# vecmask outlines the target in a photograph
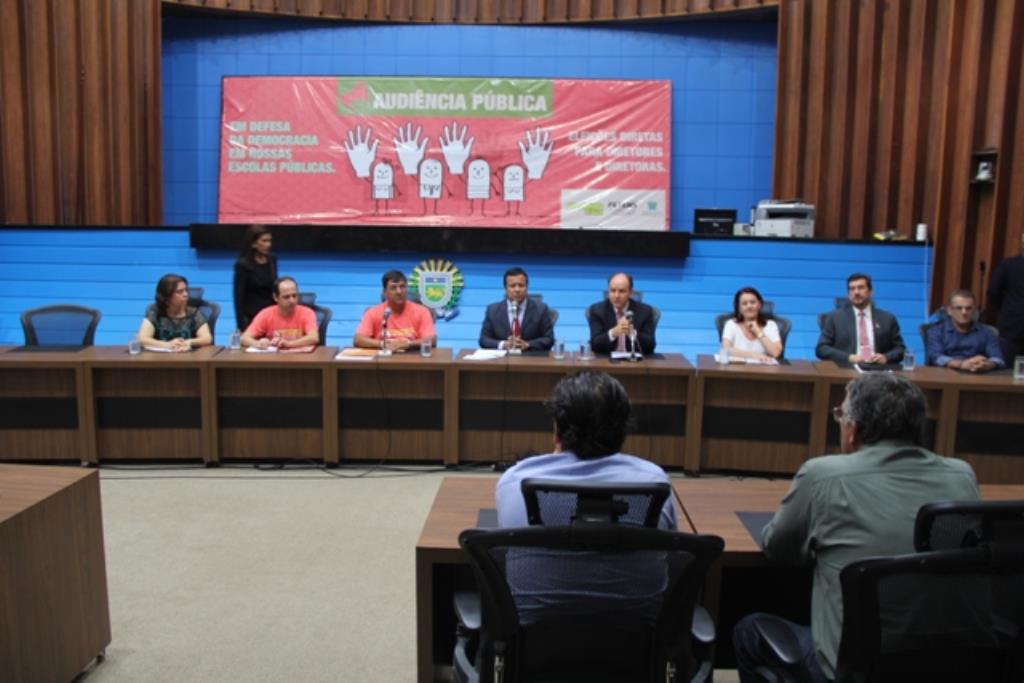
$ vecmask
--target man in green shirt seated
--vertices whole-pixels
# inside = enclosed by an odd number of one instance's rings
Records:
[[[840,570],[851,562],[870,556],[887,556],[913,552],[913,529],[918,508],[927,503],[942,500],[975,500],[979,496],[975,475],[967,462],[937,455],[922,446],[926,421],[926,398],[915,384],[897,375],[871,372],[848,383],[844,403],[832,411],[840,427],[841,449],[845,455],[831,455],[810,459],[800,468],[772,521],[761,531],[765,555],[775,563],[813,563],[814,571],[810,627],[799,625],[768,614],[751,614],[736,624],[733,636],[741,682],[760,680],[756,667],[787,668],[775,659],[756,626],[757,621],[771,621],[791,631],[805,653],[798,677],[809,682],[833,679],[842,627],[842,596],[839,578]]]

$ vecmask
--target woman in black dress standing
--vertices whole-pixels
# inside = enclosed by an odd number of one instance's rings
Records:
[[[239,330],[244,332],[257,313],[264,308],[274,304],[272,295],[274,282],[277,278],[277,258],[271,253],[272,237],[270,229],[262,225],[251,225],[247,231],[240,255],[235,264],[234,277],[234,302],[236,319]]]

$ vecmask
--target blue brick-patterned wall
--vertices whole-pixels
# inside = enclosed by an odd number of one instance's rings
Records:
[[[319,75],[474,76],[671,80],[673,92],[672,228],[690,230],[695,207],[736,208],[743,218],[756,201],[770,196],[776,69],[776,25],[774,21],[693,22],[588,26],[435,26],[326,24],[301,21],[207,17],[165,17],[163,29],[163,99],[165,222],[172,225],[216,221],[221,79],[232,75]]]
[[[280,253],[281,273],[296,276],[302,290],[318,292],[318,302],[334,311],[328,344],[349,345],[364,307],[379,300],[381,273],[396,266],[408,274],[423,258],[450,257],[463,272],[466,284],[458,317],[439,324],[440,345],[457,348],[475,347],[485,306],[502,297],[502,274],[509,264],[520,264],[529,271],[531,291],[543,293],[546,302],[560,311],[556,334],[572,347],[588,337],[583,309],[600,298],[608,273],[620,268],[629,268],[646,300],[664,311],[658,332],[658,349],[694,355],[713,352],[717,346],[713,317],[730,309],[734,290],[751,283],[794,325],[786,351],[789,358],[812,358],[817,335],[816,313],[832,308],[834,297],[845,294],[845,276],[858,269],[873,274],[878,304],[899,316],[908,345],[921,353],[917,327],[924,317],[931,249],[915,245],[852,244],[695,238],[685,264],[669,259],[637,259],[591,258],[569,265],[565,258],[498,255]],[[0,229],[0,264],[4,286],[0,288],[0,344],[19,344],[23,341],[18,315],[24,309],[54,303],[79,303],[101,309],[103,317],[96,334],[97,344],[125,344],[138,326],[159,277],[168,271],[182,274],[224,308],[217,329],[217,341],[223,344],[234,325],[231,295],[233,252],[199,252],[189,247],[187,230],[99,230],[83,228],[62,231]]]

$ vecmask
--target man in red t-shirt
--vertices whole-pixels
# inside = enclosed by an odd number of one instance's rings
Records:
[[[404,351],[410,347],[417,347],[424,341],[429,340],[432,345],[436,345],[436,333],[432,315],[429,309],[419,304],[407,300],[407,283],[405,275],[401,271],[393,270],[384,274],[382,279],[385,301],[366,310],[355,334],[354,345],[363,348],[381,348],[386,347],[394,351]]]
[[[258,313],[241,337],[242,346],[263,349],[274,347],[285,349],[317,345],[320,341],[314,310],[298,304],[298,286],[292,277],[282,277],[275,280],[273,295],[276,305],[267,307]]]

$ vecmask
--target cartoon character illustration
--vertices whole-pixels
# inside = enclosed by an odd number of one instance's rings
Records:
[[[530,130],[526,134],[526,145],[521,141],[517,141],[523,162],[527,169],[529,180],[541,179],[553,149],[553,143],[547,130],[536,128],[535,137],[531,136]]]
[[[371,195],[374,201],[374,215],[379,215],[382,201],[385,215],[389,210],[389,201],[395,198],[396,191],[394,181],[394,169],[389,161],[384,160],[375,164],[373,170],[373,177],[371,181],[372,190]]]
[[[475,137],[470,137],[467,144],[465,140],[469,126],[464,125],[460,133],[457,121],[453,121],[451,127],[445,126],[440,141],[442,151],[450,173],[456,175],[462,175],[465,162],[469,156]]]
[[[512,164],[503,168],[502,175],[502,190],[503,198],[506,203],[506,216],[511,215],[513,207],[516,215],[521,215],[521,205],[525,198],[525,179],[524,168],[518,164]]]
[[[443,165],[438,159],[426,158],[419,165],[419,195],[423,202],[423,214],[426,215],[428,211],[428,203],[433,200],[433,209],[432,213],[437,214],[438,210],[438,201],[444,194],[449,197],[453,196],[444,181]]]
[[[480,213],[484,213],[486,200],[490,198],[491,188],[491,176],[490,165],[485,159],[478,157],[469,162],[467,169],[466,186],[467,198],[470,203],[470,214],[474,214],[474,200],[480,199]]]
[[[369,178],[371,165],[374,161],[379,140],[374,140],[371,147],[369,143],[372,136],[372,130],[368,126],[364,138],[361,126],[357,126],[354,132],[350,129],[343,144],[351,165],[358,178]]]

